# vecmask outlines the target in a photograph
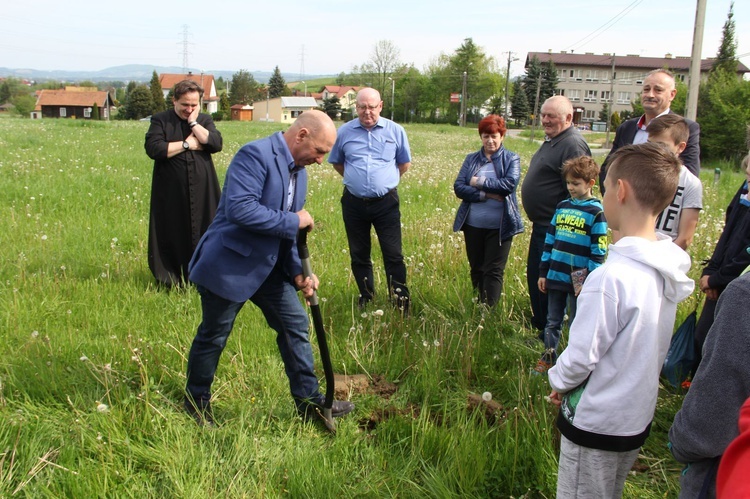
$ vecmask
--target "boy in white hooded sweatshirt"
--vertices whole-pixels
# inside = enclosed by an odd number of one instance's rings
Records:
[[[672,336],[677,304],[691,294],[695,283],[685,275],[691,266],[689,256],[668,237],[655,232],[655,219],[672,200],[676,192],[681,165],[678,157],[659,144],[646,143],[623,147],[613,154],[605,181],[604,212],[610,228],[620,232],[621,237],[616,244],[610,245],[607,261],[589,275],[578,298],[578,312],[570,328],[569,343],[548,375],[551,388],[550,401],[561,408],[557,421],[562,436],[556,497],[583,497],[614,498],[621,497],[626,477],[649,433],[658,395],[659,375]]]

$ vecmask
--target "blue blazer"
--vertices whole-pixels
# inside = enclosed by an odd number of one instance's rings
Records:
[[[197,246],[189,266],[190,281],[203,286],[215,294],[231,301],[244,302],[255,293],[279,262],[292,283],[293,277],[303,272],[295,243],[299,224],[297,212],[304,206],[307,186],[307,171],[302,167],[298,172],[292,210],[286,210],[290,172],[295,163],[280,131],[271,136],[246,144],[235,155],[228,169],[216,216]]]

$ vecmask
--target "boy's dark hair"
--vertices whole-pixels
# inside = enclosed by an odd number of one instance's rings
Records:
[[[598,177],[600,169],[599,165],[589,156],[581,156],[576,158],[572,158],[564,162],[562,168],[562,177],[567,180],[568,177],[572,177],[577,179],[581,179],[587,182]]]
[[[682,117],[676,114],[666,114],[655,118],[649,123],[646,129],[649,136],[660,136],[667,133],[676,146],[682,143],[687,143],[690,134],[689,127],[686,120]]]
[[[641,144],[624,146],[618,149],[612,154],[607,177],[613,185],[619,180],[625,180],[630,184],[636,200],[643,207],[651,211],[652,215],[657,215],[663,211],[673,199],[677,189],[681,166],[680,160],[662,144],[646,142]]]
[[[174,101],[178,100],[184,95],[188,93],[195,92],[199,92],[199,97],[203,96],[204,92],[203,88],[195,82],[186,79],[179,82],[174,86]]]

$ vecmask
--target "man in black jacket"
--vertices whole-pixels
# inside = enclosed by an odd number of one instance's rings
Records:
[[[600,176],[600,188],[604,193],[603,184],[606,177],[608,163],[612,153],[624,145],[643,143],[647,141],[648,135],[645,129],[651,120],[661,115],[671,113],[670,105],[676,94],[674,75],[663,69],[656,69],[647,74],[643,82],[641,101],[645,113],[640,117],[627,120],[617,128],[612,148],[601,169]],[[699,143],[700,127],[697,123],[691,120],[686,120],[688,124],[690,133],[686,148],[680,155],[680,159],[687,169],[697,177],[700,172],[700,147]]]

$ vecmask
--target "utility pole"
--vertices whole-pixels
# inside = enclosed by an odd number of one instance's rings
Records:
[[[706,0],[697,0],[693,40],[693,44],[689,74],[689,82],[685,117],[692,120],[696,120],[697,116],[697,108],[700,80],[700,71],[702,46],[706,7]]]
[[[466,123],[466,101],[467,95],[466,97],[467,87],[467,73],[465,70],[463,73],[462,91],[461,96],[461,109],[460,126],[465,127]]]
[[[610,149],[610,134],[611,120],[613,113],[614,96],[613,94],[614,90],[615,68],[615,55],[613,52],[612,57],[611,71],[610,86],[610,102],[606,105],[608,105],[607,122],[606,130],[605,149]]]
[[[532,124],[531,139],[533,142],[534,138],[536,125],[538,118],[538,112],[537,112],[539,101],[540,96],[541,82],[542,74],[540,73],[537,79],[537,84],[535,101],[534,108],[534,116]]]
[[[505,95],[505,107],[504,118],[507,122],[509,111],[509,92],[510,70],[511,62],[518,60],[517,58],[512,58],[512,53],[510,50],[508,53],[507,70],[506,74]]]

